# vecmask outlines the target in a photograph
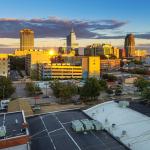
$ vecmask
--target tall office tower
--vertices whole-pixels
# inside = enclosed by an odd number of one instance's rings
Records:
[[[20,50],[27,50],[34,49],[34,32],[32,30],[28,29],[24,29],[20,31]]]
[[[70,33],[67,37],[67,49],[69,50],[73,49],[77,49],[78,48],[78,44],[76,39],[76,35],[73,29],[72,29]]]
[[[126,57],[134,56],[135,52],[135,42],[134,35],[132,34],[128,34],[125,38],[125,43],[124,47],[126,52]]]

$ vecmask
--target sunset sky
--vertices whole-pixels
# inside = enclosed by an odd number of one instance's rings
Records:
[[[131,33],[135,34],[137,46],[150,46],[150,18],[149,20],[150,10],[149,8],[150,4],[150,0],[0,0],[0,48],[19,47],[19,31],[24,28],[29,28],[34,30],[35,34],[35,47],[49,47],[65,45],[65,38],[69,33],[72,27],[73,27],[77,35],[78,41],[81,47],[95,42],[98,43],[111,43],[116,46],[123,46],[124,42],[124,38],[126,34]]]

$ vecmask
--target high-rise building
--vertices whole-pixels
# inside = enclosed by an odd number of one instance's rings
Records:
[[[129,57],[134,56],[135,52],[135,42],[134,35],[132,34],[128,34],[125,38],[125,45],[124,45],[126,53],[126,57]]]
[[[78,44],[76,39],[76,35],[73,29],[72,29],[70,33],[67,37],[67,49],[69,50],[73,49],[77,49],[78,48]]]
[[[102,45],[100,44],[95,44],[97,43],[90,45],[85,48],[84,51],[84,55],[87,56],[99,56],[104,54]]]
[[[0,54],[0,76],[3,76],[8,77],[9,75],[9,59],[8,54]]]
[[[20,50],[27,50],[34,49],[34,31],[33,31],[29,29],[24,29],[20,31]]]

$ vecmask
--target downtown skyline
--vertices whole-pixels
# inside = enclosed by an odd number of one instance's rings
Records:
[[[13,0],[13,3],[8,0],[1,0],[0,19],[0,47],[3,48],[15,47],[19,48],[19,31],[24,28],[28,28],[32,29],[35,33],[35,47],[48,47],[63,46],[65,45],[66,37],[69,33],[72,27],[75,30],[80,47],[88,45],[94,43],[110,43],[116,46],[123,47],[126,34],[131,33],[135,34],[136,40],[136,44],[139,48],[139,46],[146,47],[150,45],[150,28],[149,30],[150,22],[148,19],[148,15],[150,14],[150,10],[147,9],[150,3],[146,0],[138,0],[135,2],[127,0],[121,3],[121,2],[113,0],[100,1],[96,0],[92,1],[89,0],[82,2],[78,0],[76,1],[63,0],[63,1],[58,0],[54,1],[45,0],[43,3],[42,0],[34,1],[36,0],[31,0],[30,4],[23,0],[20,6],[19,0]]]

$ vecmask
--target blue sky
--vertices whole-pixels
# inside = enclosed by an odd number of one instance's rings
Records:
[[[76,32],[79,39],[95,39],[96,42],[99,39],[106,41],[110,41],[115,44],[123,41],[121,41],[127,33],[133,32],[137,39],[137,44],[148,44],[150,37],[150,18],[149,20],[150,10],[149,8],[150,4],[150,0],[0,0],[0,38],[9,38],[9,40],[5,40],[4,44],[5,46],[6,42],[17,44],[18,42],[15,41],[11,42],[11,40],[18,38],[18,33],[21,28],[27,27],[35,30],[35,37],[40,39],[57,38],[64,38],[66,34],[68,34],[72,25],[74,27]]]

